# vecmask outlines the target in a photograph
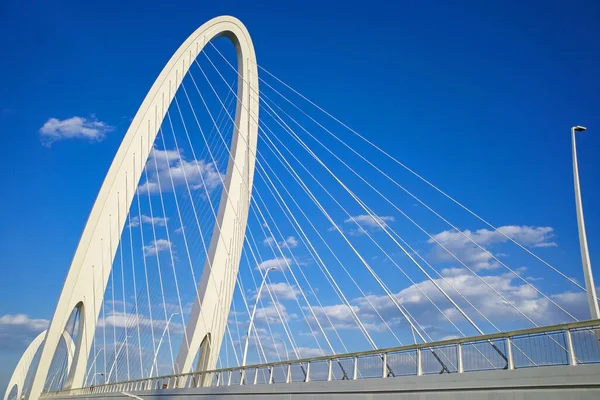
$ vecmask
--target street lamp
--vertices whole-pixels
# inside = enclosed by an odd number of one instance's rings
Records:
[[[290,360],[288,351],[286,342],[282,339],[280,339],[280,342],[283,343],[286,355],[286,360],[288,361]]]
[[[89,379],[89,375],[91,372],[93,367],[95,366],[96,360],[101,351],[105,350],[103,349],[105,348],[100,348],[95,355],[92,363],[89,368],[88,372],[85,379],[85,382],[89,382],[88,377]],[[95,380],[95,377],[94,378]]]
[[[256,310],[261,294],[263,288],[265,284],[268,273],[273,270],[278,269],[275,267],[271,267],[266,270],[262,280],[262,282],[258,291],[256,299],[250,319],[246,338],[245,343],[243,357],[242,362],[242,366],[246,366],[247,350],[248,350],[249,338],[253,324],[255,314]]]
[[[132,336],[126,336],[125,341],[122,342],[115,356],[115,358],[112,365],[110,370],[109,371],[107,381],[110,382],[110,381],[114,367],[115,369],[116,362],[121,351],[123,347],[126,342],[126,339],[130,338]]]
[[[168,319],[160,339],[154,357],[153,363],[151,368],[149,378],[150,376],[151,378],[154,367],[156,366],[157,358],[163,339],[166,332],[173,316],[180,314],[177,312],[173,313],[172,313]]]
[[[586,287],[591,316],[592,319],[600,319],[600,311],[598,305],[597,296],[592,273],[586,234],[582,205],[578,168],[575,132],[585,132],[586,128],[582,126],[573,126],[571,129],[573,165],[574,183],[576,207],[577,218],[580,247],[584,276]]]
[[[93,377],[94,386],[95,385],[97,384],[96,380],[96,376],[101,375],[99,376],[104,376],[104,373],[95,373]]]

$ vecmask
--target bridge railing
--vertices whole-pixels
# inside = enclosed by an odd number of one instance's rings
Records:
[[[580,364],[600,363],[600,320],[593,320],[506,332],[474,337],[461,338],[339,355],[333,355],[215,370],[157,377],[44,393],[42,397],[153,390],[162,389],[266,384],[319,381],[350,380],[449,373],[467,373],[472,371],[505,370],[562,365],[573,366]]]

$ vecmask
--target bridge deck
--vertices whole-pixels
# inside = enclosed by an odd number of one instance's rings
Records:
[[[271,400],[307,399],[314,400],[356,399],[360,398],[383,399],[423,399],[435,400],[456,399],[472,400],[479,399],[536,399],[553,400],[564,399],[583,400],[600,398],[600,365],[580,365],[574,367],[560,366],[517,370],[483,371],[466,374],[448,374],[417,377],[401,377],[390,379],[373,379],[327,382],[320,382],[261,385],[244,385],[201,388],[161,389],[108,393],[92,393],[77,395],[60,394],[52,398],[58,400],[88,399],[101,400],[129,400],[133,398],[145,400],[186,400],[192,398],[196,400],[214,399],[223,396],[229,400],[244,399],[262,399],[267,398]]]
[[[569,393],[568,398],[575,398],[573,393],[586,389],[585,393],[592,393],[600,399],[600,355],[598,344],[600,321],[595,320],[535,328],[468,338],[463,338],[369,351],[247,366],[151,378],[45,393],[43,398],[104,397],[118,397],[133,394],[140,397],[193,395],[200,398],[221,394],[245,396],[252,394],[273,394],[291,396],[317,395],[332,398],[342,393],[360,393],[379,397],[392,393],[433,393],[438,397],[461,391],[461,398],[479,393],[528,393],[552,398],[555,393]]]

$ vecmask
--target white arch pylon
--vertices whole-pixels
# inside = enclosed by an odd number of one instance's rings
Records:
[[[30,399],[37,400],[42,391],[61,334],[73,309],[80,307],[80,324],[73,364],[64,388],[81,387],[104,295],[119,242],[138,182],[160,126],[175,94],[190,66],[208,41],[223,36],[229,38],[235,46],[239,71],[236,114],[229,160],[216,222],[193,310],[186,328],[189,347],[184,339],[178,358],[180,372],[191,371],[193,360],[204,338],[211,337],[210,353],[202,368],[215,369],[232,298],[246,226],[253,180],[258,128],[256,121],[258,113],[258,74],[255,53],[248,31],[238,19],[228,16],[211,19],[195,31],[177,50],[166,65],[148,93],[128,129],[106,176],[83,232],[66,279],[46,338],[32,386]]]
[[[21,357],[7,386],[6,391],[4,396],[4,400],[8,400],[8,397],[13,387],[17,387],[16,400],[20,399],[26,379],[35,355],[43,343],[48,330],[44,330],[31,342]],[[67,331],[64,331],[62,335],[67,352],[67,374],[69,373],[72,363],[75,350],[75,344]]]

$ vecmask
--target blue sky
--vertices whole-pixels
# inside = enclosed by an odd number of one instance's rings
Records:
[[[0,287],[0,360],[0,388],[6,382],[28,338],[32,337],[51,316],[80,234],[106,172],[133,115],[160,70],[180,43],[200,24],[216,15],[233,14],[246,24],[254,40],[258,62],[376,143],[383,144],[391,153],[498,226],[553,227],[553,248],[540,248],[538,253],[570,276],[581,278],[573,197],[569,128],[576,123],[587,126],[590,130],[578,136],[581,180],[592,261],[600,259],[600,211],[595,200],[600,194],[598,153],[600,149],[598,105],[600,100],[599,6],[594,2],[504,2],[500,5],[466,0],[450,7],[446,2],[404,2],[392,6],[389,2],[347,3],[341,8],[336,2],[295,3],[265,2],[253,6],[246,2],[197,3],[143,2],[105,2],[96,6],[64,1],[39,3],[10,1],[0,4],[0,34],[7,39],[0,46],[5,61],[0,66],[0,131],[4,151],[0,166],[4,190],[0,196],[0,267],[5,277]],[[46,148],[40,140],[40,128],[51,118],[62,120],[76,116],[95,119],[113,127],[102,141],[64,140]],[[465,219],[459,227],[474,230],[484,227]],[[28,315],[26,322],[15,322],[14,315]]]

